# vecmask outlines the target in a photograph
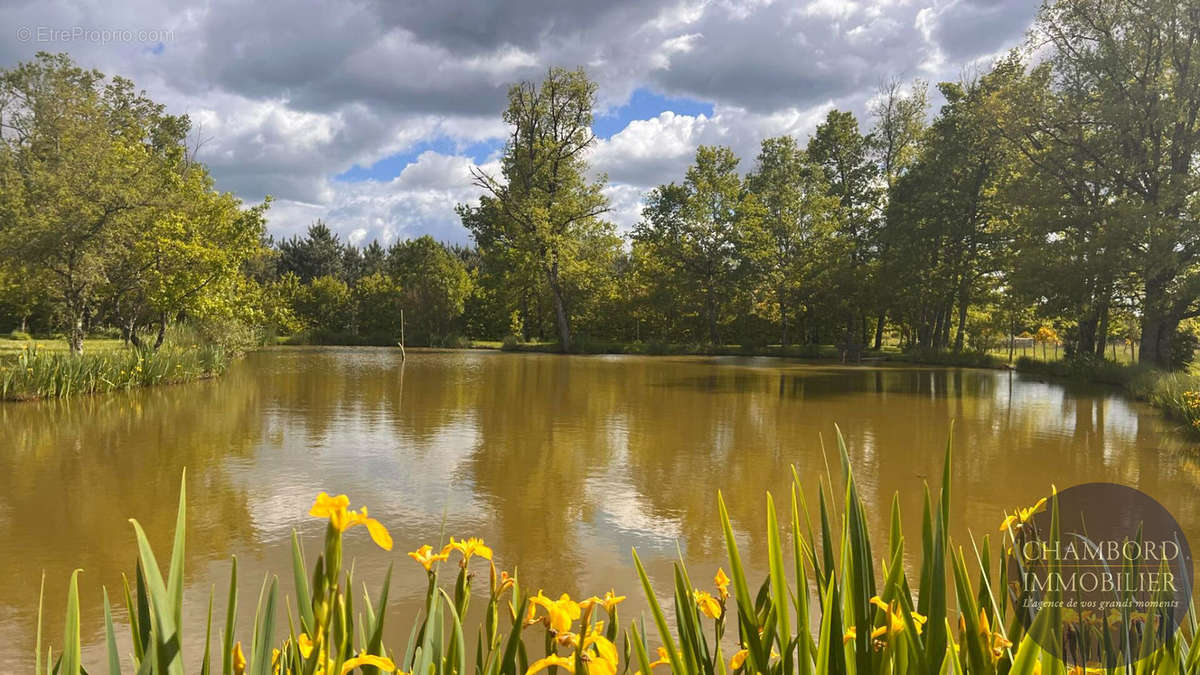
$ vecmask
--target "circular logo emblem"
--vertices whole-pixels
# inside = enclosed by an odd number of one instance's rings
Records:
[[[1189,610],[1193,575],[1191,551],[1182,530],[1168,511],[1154,499],[1135,488],[1109,483],[1090,483],[1068,488],[1006,518],[1003,535],[1008,553],[1007,564],[1008,597],[1033,640],[1070,666],[1120,667],[1150,655],[1179,629]]]

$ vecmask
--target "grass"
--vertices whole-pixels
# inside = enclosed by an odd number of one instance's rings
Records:
[[[23,341],[11,346],[7,340],[0,354],[0,400],[32,400],[63,397],[75,394],[102,393],[155,385],[177,383],[212,377],[223,373],[232,359],[232,352],[219,345],[206,343],[182,344],[170,341],[157,351],[147,348],[124,348],[119,341],[107,340],[87,341],[83,355],[72,355],[65,345],[55,342]]]
[[[32,339],[14,338],[7,336],[0,336],[0,359],[17,356],[23,350],[28,348],[31,343],[48,353],[69,353],[69,346],[64,339]],[[122,350],[126,347],[120,339],[92,338],[85,341],[85,347],[88,352],[108,352]]]
[[[834,471],[819,477],[815,510],[806,502],[798,473],[779,507],[768,493],[764,523],[768,571],[764,579],[751,580],[720,492],[714,535],[725,543],[729,571],[718,569],[711,584],[697,584],[683,559],[677,560],[668,586],[656,588],[633,550],[637,579],[605,580],[643,591],[651,617],[624,623],[618,609],[625,596],[612,592],[583,599],[532,593],[514,575],[498,572],[491,548],[478,539],[451,540],[439,550],[426,543],[407,555],[428,572],[423,609],[413,616],[387,617],[391,567],[377,592],[358,587],[343,563],[343,538],[364,531],[386,552],[395,546],[385,525],[350,507],[348,497],[319,494],[309,515],[327,521],[321,555],[309,566],[293,529],[291,567],[264,578],[253,625],[237,626],[237,560],[230,561],[227,614],[214,625],[210,590],[199,673],[231,675],[404,672],[431,675],[531,675],[559,669],[579,675],[624,675],[664,667],[677,675],[957,673],[963,675],[1069,675],[1084,663],[1064,663],[1033,640],[1018,613],[1030,591],[1007,583],[1005,547],[1025,540],[1022,527],[1039,506],[1005,518],[999,541],[987,535],[964,546],[949,537],[951,519],[959,517],[951,496],[951,451],[947,444],[941,483],[925,493],[920,536],[905,538],[898,495],[892,500],[888,540],[873,544],[847,450],[839,431]],[[115,597],[123,600],[130,619],[129,635],[116,636],[107,588],[104,592],[103,632],[109,674],[122,672],[123,656],[132,660],[132,673],[183,674],[182,627],[197,623],[183,619],[186,495],[181,485],[173,547],[164,570],[136,520],[137,566]],[[1200,673],[1200,650],[1193,649],[1196,621],[1166,639],[1124,609],[1118,623],[1094,625],[1082,611],[1072,627],[1101,673],[1126,672],[1113,645],[1128,645],[1140,653],[1136,673]],[[70,580],[62,643],[42,649],[42,617],[39,609],[36,672],[40,675],[81,675],[81,625],[76,573]],[[1043,636],[1063,636],[1068,618],[1055,611],[1040,613],[1032,625]],[[404,621],[407,643],[388,645],[382,638],[384,622]],[[464,623],[470,602],[486,602],[480,622]],[[1057,528],[1056,500],[1051,501],[1051,533]]]

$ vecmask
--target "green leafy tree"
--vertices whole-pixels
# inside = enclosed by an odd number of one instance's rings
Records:
[[[851,112],[831,110],[823,123],[817,127],[807,146],[808,157],[823,168],[829,187],[829,194],[839,200],[842,213],[840,236],[847,241],[847,257],[843,262],[847,269],[839,281],[839,293],[842,299],[841,313],[846,320],[841,342],[848,346],[865,343],[866,313],[873,303],[870,297],[866,266],[875,258],[875,233],[878,223],[881,192],[877,182],[879,170],[872,157],[873,138],[860,132],[857,118]]]
[[[329,333],[343,333],[350,330],[353,313],[350,290],[346,283],[336,277],[325,275],[314,279],[309,283],[301,287],[296,308],[297,314],[308,327]]]
[[[187,119],[166,114],[163,107],[134,90],[132,83],[119,77],[108,79],[96,71],[79,68],[65,55],[39,54],[34,61],[23,63],[0,74],[0,253],[46,271],[47,289],[59,306],[72,352],[82,353],[86,317],[97,308],[98,292],[105,284],[105,260],[147,209],[159,204],[179,179],[178,168],[184,156],[183,141],[188,129]]]
[[[1029,40],[1047,56],[1031,73],[1036,85],[1013,93],[1010,103],[1027,109],[1006,119],[1001,129],[1027,151],[1044,178],[1052,176],[1062,191],[1062,205],[1071,218],[1090,219],[1099,226],[1083,240],[1123,247],[1128,254],[1141,316],[1139,355],[1142,362],[1169,367],[1173,341],[1181,321],[1200,315],[1200,227],[1197,210],[1200,176],[1195,169],[1200,146],[1200,14],[1193,3],[1168,0],[1134,3],[1105,0],[1059,0],[1042,7]],[[1094,314],[1102,316],[1110,280],[1097,275]]]
[[[477,238],[517,250],[542,273],[552,302],[560,348],[570,350],[572,327],[562,276],[563,267],[581,230],[587,231],[595,227],[593,221],[609,209],[602,191],[606,179],[588,180],[586,152],[596,141],[591,128],[596,86],[582,70],[551,69],[540,85],[525,81],[510,88],[504,120],[513,128],[502,159],[502,176],[498,178],[474,168],[475,184],[486,193],[479,207],[500,217],[480,218],[464,215],[465,226],[498,230],[494,232],[471,230]]]
[[[688,169],[683,183],[659,186],[647,197],[642,220],[635,228],[634,237],[651,255],[661,257],[664,262],[660,269],[666,275],[676,275],[685,284],[687,301],[698,307],[705,338],[711,344],[722,344],[720,329],[740,280],[749,271],[743,248],[744,237],[756,226],[761,216],[761,209],[753,195],[746,190],[737,171],[738,159],[729,147],[699,146],[694,164]]]
[[[352,290],[352,298],[357,319],[357,327],[360,334],[371,338],[386,338],[389,343],[398,339],[401,333],[402,313],[405,299],[400,283],[381,271],[358,278]]]
[[[406,339],[416,344],[436,345],[441,343],[455,332],[467,298],[471,290],[470,277],[463,263],[442,245],[426,234],[420,238],[395,244],[388,253],[388,264],[392,275],[403,290],[406,326]]]
[[[831,197],[821,169],[809,161],[805,152],[790,135],[763,140],[755,170],[747,178],[747,186],[761,207],[761,218],[751,221],[754,226],[747,233],[745,246],[754,266],[757,279],[764,289],[763,296],[770,298],[770,319],[778,324],[780,345],[786,346],[791,342],[793,328],[805,305],[811,304],[818,291],[818,278],[831,253],[831,239],[838,226],[838,199]]]

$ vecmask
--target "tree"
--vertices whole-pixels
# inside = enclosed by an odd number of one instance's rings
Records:
[[[307,230],[305,237],[294,236],[279,243],[280,257],[278,263],[279,273],[293,272],[305,283],[322,276],[329,276],[343,278],[345,270],[345,250],[338,236],[319,218]]]
[[[1083,159],[1060,164],[1043,163],[1043,169],[1063,175],[1069,183],[1088,176],[1102,188],[1107,207],[1119,207],[1119,212],[1104,221],[1103,228],[1124,231],[1107,239],[1129,241],[1141,312],[1139,360],[1168,368],[1173,344],[1181,321],[1200,315],[1200,227],[1197,210],[1200,176],[1195,169],[1200,143],[1200,15],[1194,1],[1162,0],[1134,3],[1111,0],[1059,0],[1042,8],[1033,28],[1031,43],[1045,48],[1050,58],[1034,73],[1046,78],[1053,95],[1037,99],[1045,104],[1007,128],[1008,135],[1025,141],[1029,147],[1059,146],[1064,150],[1054,156]]]
[[[738,277],[747,271],[742,246],[743,238],[761,217],[761,210],[754,196],[745,190],[737,171],[738,159],[729,147],[700,146],[681,186],[674,183],[657,187],[647,198],[641,222],[635,227],[634,240],[667,262],[664,272],[678,276],[688,288],[688,299],[700,306],[699,312],[708,342],[715,345],[722,344],[720,329],[730,299],[738,287]]]
[[[500,228],[500,237],[472,231],[473,235],[503,242],[525,254],[540,268],[552,299],[561,350],[568,351],[571,343],[571,323],[561,278],[562,267],[580,228],[589,228],[590,222],[609,209],[603,193],[605,178],[588,182],[586,152],[596,141],[591,128],[596,86],[582,70],[551,69],[540,86],[526,81],[510,88],[504,120],[513,128],[502,159],[502,180],[474,167],[475,184],[487,193],[480,203],[495,202],[499,218],[482,220],[464,217],[464,225]]]
[[[351,326],[353,311],[349,287],[338,278],[326,275],[314,279],[306,285],[301,287],[297,299],[297,313],[307,326],[334,334],[347,331]]]
[[[167,115],[162,106],[134,91],[132,83],[121,78],[106,79],[100,72],[78,68],[66,55],[39,53],[35,59],[0,74],[0,251],[5,256],[47,271],[48,289],[61,308],[71,352],[82,353],[86,318],[97,302],[97,292],[105,283],[104,261],[128,229],[138,224],[138,214],[159,203],[177,177],[184,154],[183,142],[189,126],[186,118]]]
[[[891,80],[879,90],[877,100],[871,107],[871,113],[875,120],[875,126],[870,136],[872,153],[885,188],[884,197],[888,196],[898,180],[917,160],[928,113],[927,84],[917,79],[906,93],[897,80]],[[877,315],[873,346],[875,350],[881,349],[886,317],[886,308],[891,300],[893,286],[886,277],[879,274],[880,266],[876,264],[872,291],[879,304]],[[886,236],[878,236],[878,256],[881,261],[889,256]],[[881,228],[886,229],[889,225],[886,219],[887,210],[883,206]]]
[[[823,168],[829,187],[829,194],[839,199],[842,213],[840,235],[848,241],[848,258],[845,262],[849,272],[843,277],[839,292],[843,297],[845,328],[842,341],[848,347],[865,342],[866,312],[870,304],[864,267],[874,258],[873,244],[878,220],[880,190],[877,184],[878,168],[872,160],[871,151],[873,139],[860,133],[857,118],[851,112],[831,110],[823,123],[818,126],[807,147],[808,157]]]
[[[787,347],[792,337],[790,330],[804,303],[815,295],[818,271],[830,254],[830,239],[838,225],[838,200],[828,195],[829,188],[820,169],[809,161],[806,154],[791,136],[763,139],[755,170],[747,178],[747,186],[761,207],[762,216],[747,236],[747,250],[753,261],[757,277],[773,300],[781,345]]]
[[[352,289],[352,293],[358,330],[361,335],[373,338],[384,338],[390,343],[396,341],[401,334],[402,312],[405,298],[400,284],[390,276],[382,272],[375,272],[359,278]]]
[[[414,330],[407,332],[407,336],[416,344],[436,345],[452,335],[463,311],[465,301],[470,292],[470,277],[461,261],[430,236],[426,236],[396,244],[389,251],[387,264],[403,293],[403,307],[407,310],[406,321]]]
[[[130,228],[106,258],[107,276],[114,306],[128,340],[136,346],[140,345],[137,329],[139,321],[151,320],[157,324],[157,334],[153,346],[156,350],[162,346],[169,321],[185,314],[199,320],[232,315],[241,301],[239,285],[244,264],[259,252],[265,232],[265,213],[270,201],[242,210],[240,200],[230,194],[215,192],[211,177],[202,166],[189,163],[158,207],[144,211],[140,227]]]

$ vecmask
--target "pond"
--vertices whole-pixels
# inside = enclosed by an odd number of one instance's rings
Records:
[[[671,561],[682,551],[695,580],[706,582],[724,561],[715,494],[723,490],[736,528],[744,538],[755,580],[763,573],[765,491],[785,496],[794,464],[812,500],[827,460],[836,471],[835,422],[845,436],[876,542],[885,542],[888,509],[897,490],[909,538],[919,536],[922,485],[939,482],[944,447],[953,422],[953,535],[959,543],[997,531],[1004,510],[1030,503],[1051,490],[1089,481],[1121,482],[1148,492],[1173,512],[1194,542],[1200,541],[1200,461],[1172,422],[1110,389],[1042,381],[1009,372],[900,366],[850,367],[767,358],[564,356],[473,351],[410,351],[405,363],[397,350],[371,348],[277,348],[250,354],[220,380],[64,401],[0,405],[0,568],[7,572],[0,599],[0,663],[31,661],[39,579],[46,572],[46,635],[59,646],[68,576],[80,567],[86,664],[101,663],[102,586],[119,599],[123,572],[132,574],[136,559],[130,517],[141,522],[163,560],[168,556],[180,477],[186,467],[189,506],[187,572],[189,662],[197,659],[209,589],[216,585],[215,615],[223,616],[230,555],[239,557],[243,628],[250,624],[259,587],[268,569],[281,574],[280,587],[291,595],[290,534],[298,528],[312,563],[324,525],[306,514],[318,490],[347,494],[390,528],[397,544],[391,554],[375,549],[361,528],[347,535],[358,574],[375,591],[388,563],[395,563],[388,643],[402,650],[416,604],[424,592],[423,571],[404,553],[445,536],[481,536],[495,549],[500,569],[517,569],[526,589],[586,596],[613,588],[631,597],[622,612],[633,617],[644,607],[629,552],[635,546],[662,589],[669,588]]]

